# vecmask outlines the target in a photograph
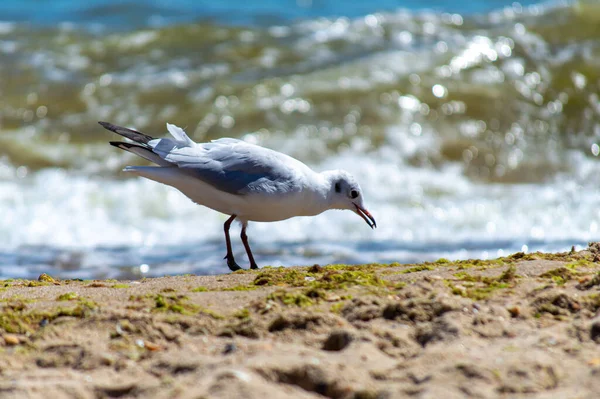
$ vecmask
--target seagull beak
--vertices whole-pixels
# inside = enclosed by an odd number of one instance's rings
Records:
[[[372,229],[377,227],[376,222],[373,216],[365,209],[354,203],[354,204],[356,208],[355,212],[365,220],[365,221]]]

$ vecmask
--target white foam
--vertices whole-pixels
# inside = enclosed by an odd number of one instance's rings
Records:
[[[461,168],[452,165],[441,170],[411,167],[404,164],[384,147],[376,154],[361,155],[349,151],[330,158],[315,169],[344,168],[355,174],[363,189],[367,205],[378,222],[378,230],[372,231],[352,212],[331,211],[317,217],[293,219],[276,223],[251,223],[251,240],[258,244],[266,245],[272,242],[389,242],[399,247],[448,245],[457,251],[468,242],[510,242],[530,240],[549,243],[560,241],[587,241],[599,234],[592,221],[599,219],[597,180],[584,156],[579,161],[581,174],[575,179],[571,176],[558,176],[555,182],[544,185],[510,185],[474,183],[463,176]],[[0,182],[0,208],[4,210],[0,223],[0,247],[8,250],[30,245],[85,249],[101,246],[150,247],[221,241],[225,216],[194,204],[174,189],[140,178],[123,180],[80,175],[57,168],[28,174],[24,179],[14,179]]]

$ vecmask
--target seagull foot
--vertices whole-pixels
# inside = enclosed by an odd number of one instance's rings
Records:
[[[258,265],[255,263],[251,263],[250,268],[251,269],[259,269]]]
[[[227,264],[231,271],[233,271],[242,270],[242,269],[235,261],[233,257],[234,256],[225,256],[224,259],[227,259]]]

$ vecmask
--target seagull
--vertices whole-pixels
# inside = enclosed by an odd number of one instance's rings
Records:
[[[232,223],[236,218],[241,224],[241,239],[249,259],[251,269],[258,269],[248,241],[246,230],[249,222],[274,222],[298,216],[314,216],[331,209],[346,209],[355,212],[372,228],[376,228],[376,221],[364,206],[361,188],[352,175],[344,170],[333,170],[317,173],[300,161],[285,154],[240,140],[232,138],[222,138],[206,143],[197,143],[188,137],[184,130],[167,122],[167,129],[173,138],[154,138],[138,131],[104,122],[98,122],[101,126],[128,139],[133,142],[110,142],[111,145],[139,156],[158,166],[127,166],[124,171],[176,188],[194,202],[229,216],[224,225],[227,264],[231,272],[242,269],[234,260],[229,232]]]

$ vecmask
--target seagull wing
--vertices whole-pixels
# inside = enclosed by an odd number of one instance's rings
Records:
[[[198,144],[189,138],[182,128],[167,123],[167,128],[172,138],[155,139],[140,132],[105,122],[99,122],[102,126],[131,140],[136,143],[111,142],[112,145],[140,156],[162,167],[175,168],[193,178],[197,178],[221,191],[236,195],[244,195],[253,193],[288,192],[298,190],[300,186],[298,182],[301,178],[303,169],[308,169],[304,164],[286,155],[233,138],[223,138],[206,143]],[[130,167],[131,171],[142,167]]]
[[[158,142],[153,151],[163,159],[177,166],[180,170],[213,186],[217,189],[235,195],[242,195],[259,192],[267,193],[293,190],[294,182],[299,176],[286,158],[293,159],[284,155],[265,148],[234,139],[225,138],[208,143],[179,147],[166,142]]]

